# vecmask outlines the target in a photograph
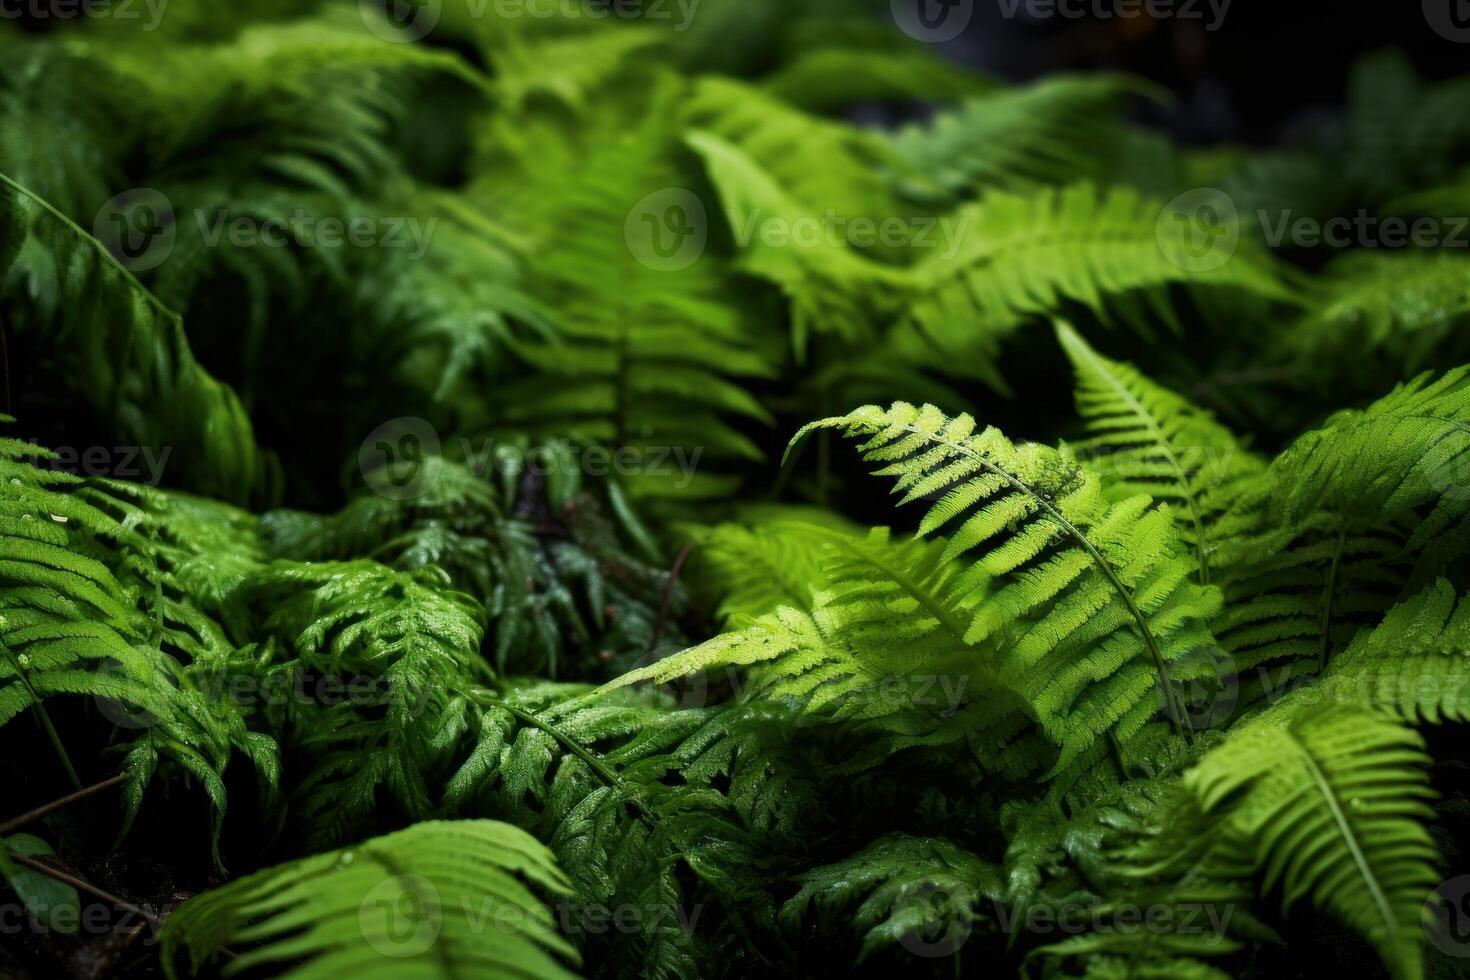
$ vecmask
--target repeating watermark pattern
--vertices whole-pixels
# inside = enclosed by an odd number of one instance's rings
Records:
[[[196,209],[194,216],[202,242],[209,248],[218,248],[222,242],[237,248],[285,248],[291,246],[334,249],[349,246],[361,249],[374,248],[406,251],[410,260],[420,259],[427,251],[439,219],[435,217],[424,219],[407,216],[373,216],[361,215],[346,219],[330,216],[318,216],[298,208],[288,217],[258,217],[247,215],[233,215],[225,210],[211,212]]]
[[[907,907],[905,917],[917,917],[923,925],[905,931],[899,939],[900,946],[911,954],[924,958],[947,958],[953,956],[969,939],[973,931],[973,919],[968,915],[944,915],[944,911],[955,906],[966,907],[967,903],[955,902],[952,895],[932,882],[925,882],[906,898]]]
[[[175,214],[170,200],[159,191],[145,186],[124,191],[104,204],[94,219],[93,234],[125,268],[133,272],[147,271],[161,265],[173,251],[177,237]]]
[[[566,444],[527,447],[486,437],[478,440],[463,436],[458,439],[458,456],[472,473],[483,478],[520,473],[543,476],[570,469],[595,478],[640,476],[671,480],[676,489],[685,489],[693,480],[703,455],[703,447],[632,445],[618,447]],[[441,457],[442,445],[436,429],[425,419],[410,416],[393,419],[375,428],[364,440],[359,451],[359,467],[369,489],[394,501],[418,499],[431,491],[441,475],[440,468],[430,464],[431,457]]]
[[[974,17],[975,9],[974,0],[890,0],[890,7],[893,19],[902,31],[918,41],[937,44],[953,40],[965,31]]]
[[[1400,249],[1410,247],[1425,249],[1461,249],[1470,247],[1470,216],[1378,216],[1363,208],[1350,215],[1323,217],[1297,214],[1291,209],[1272,210],[1261,208],[1252,213],[1260,236],[1271,248]],[[1197,188],[1179,195],[1165,205],[1157,220],[1156,233],[1161,251],[1177,266],[1193,273],[1220,268],[1234,256],[1246,223],[1232,198],[1219,188]]]
[[[0,0],[0,20],[16,20],[27,19],[33,22],[64,21],[79,19],[101,19],[137,23],[143,32],[152,32],[159,27],[169,0]]]
[[[1023,910],[995,902],[994,911],[1002,933],[1010,935],[1018,931],[1040,935],[1055,934],[1114,933],[1124,935],[1180,936],[1201,935],[1224,937],[1237,906],[1230,903],[1156,903],[1144,906],[1133,903],[1104,904],[1096,903],[1036,904]]]
[[[674,272],[686,269],[695,263],[704,254],[709,234],[708,215],[702,201],[692,192],[683,188],[666,188],[646,196],[633,207],[625,222],[625,240],[633,256],[645,266],[656,271]]]
[[[363,21],[370,31],[383,40],[394,42],[412,42],[421,40],[429,35],[437,25],[442,15],[442,0],[359,0],[359,9]]]
[[[1142,18],[1202,21],[1205,32],[1213,32],[1221,27],[1233,0],[998,0],[1002,16],[1009,19],[1023,16],[1028,20],[1040,22],[1055,19],[1080,20],[1088,18],[1106,21],[1116,19],[1129,20]]]
[[[60,471],[86,477],[114,478],[152,486],[159,486],[173,450],[172,446],[99,446],[81,447],[62,445],[48,447],[48,454],[28,457],[25,461],[39,469]],[[46,445],[42,439],[27,440],[33,445]]]
[[[172,912],[178,903],[168,902],[151,923],[130,910],[99,901],[87,901],[80,904],[63,904],[31,907],[15,902],[0,903],[0,937],[16,937],[21,935],[44,936],[55,933],[73,938],[80,934],[91,937],[107,936],[129,928],[144,933],[133,941],[144,946],[153,946],[158,942],[162,923]]]
[[[1261,209],[1255,212],[1264,238],[1273,248],[1285,245],[1303,248],[1325,247],[1338,248],[1465,248],[1470,245],[1470,237],[1467,233],[1470,217],[1437,217],[1421,216],[1410,219],[1398,216],[1375,216],[1363,208],[1352,216],[1337,216],[1325,219],[1296,215],[1289,209],[1274,213]]]
[[[1425,20],[1433,31],[1447,40],[1458,43],[1470,43],[1470,4],[1463,0],[1422,0],[1422,8]]]
[[[1239,672],[1234,657],[1222,648],[1213,644],[1196,647],[1169,665],[1174,704],[1180,723],[1197,732],[1225,727],[1234,715],[1240,692]],[[1164,694],[1160,677],[1161,700]]]
[[[961,247],[974,216],[845,216],[830,208],[823,214],[790,217],[751,210],[728,208],[722,212],[737,247],[743,250],[757,244],[769,248],[900,248],[941,250],[942,258],[951,259]],[[633,207],[625,221],[625,239],[631,253],[642,264],[655,271],[674,272],[689,268],[703,256],[709,240],[709,212],[697,195],[685,188],[667,188],[646,196]]]
[[[362,442],[359,452],[359,469],[366,483],[374,492],[389,499],[402,501],[416,499],[431,491],[439,476],[439,470],[425,465],[428,458],[440,454],[441,446],[438,434],[434,427],[422,418],[407,416],[392,419],[375,428]]]
[[[501,21],[521,20],[598,21],[610,19],[670,25],[675,32],[686,32],[692,25],[702,0],[464,0],[456,12],[475,21],[491,18]],[[382,39],[395,42],[421,41],[437,28],[443,13],[443,0],[359,0],[360,13],[369,30]]]
[[[1164,256],[1181,269],[1194,273],[1213,271],[1225,265],[1237,251],[1240,237],[1240,224],[1235,203],[1229,195],[1217,188],[1205,187],[1184,192],[1167,203],[1156,220],[1156,239]]]
[[[376,953],[389,958],[406,958],[421,955],[429,951],[437,940],[443,927],[443,916],[439,893],[432,881],[419,875],[402,875],[384,879],[367,892],[359,907],[358,925],[367,943]]]
[[[418,260],[427,252],[440,219],[434,217],[359,215],[346,218],[313,214],[300,207],[287,216],[262,216],[232,213],[227,209],[193,209],[188,218],[202,245],[213,250],[225,245],[240,249],[297,247],[307,249],[370,248],[405,251],[409,260]],[[99,211],[93,222],[93,234],[125,268],[135,273],[148,271],[162,265],[177,247],[180,230],[179,218],[169,198],[157,189],[144,187],[129,189],[111,198]]]
[[[804,216],[793,219],[754,211],[743,214],[729,209],[726,213],[737,246],[745,248],[756,242],[771,248],[795,247],[800,248],[841,247],[870,248],[880,245],[889,248],[942,249],[942,258],[951,259],[958,251],[974,216],[891,216],[880,219],[864,216],[846,217],[830,209],[822,216]]]
[[[489,931],[515,935],[531,929],[554,928],[569,937],[611,934],[647,935],[676,926],[685,936],[692,935],[704,911],[702,903],[687,909],[677,905],[623,903],[613,907],[602,903],[583,903],[564,898],[551,907],[540,906],[526,908],[487,897],[476,900],[460,895],[457,909],[445,907],[433,882],[419,875],[397,875],[378,882],[364,897],[359,907],[358,925],[369,946],[385,957],[400,959],[427,954],[442,935],[446,914],[461,918],[471,935],[482,935]]]
[[[1460,875],[1441,882],[1427,897],[1424,910],[1425,931],[1431,943],[1444,954],[1457,958],[1470,958],[1470,875]]]
[[[370,674],[347,675],[330,673],[275,671],[261,675],[229,672],[195,673],[188,678],[189,690],[208,703],[230,703],[249,709],[290,706],[332,707],[345,705],[361,711],[376,712],[391,707],[412,717],[422,717],[433,699],[433,691],[426,685],[413,685]],[[137,731],[149,728],[158,722],[147,706],[173,703],[179,700],[179,680],[159,669],[140,676],[111,656],[96,661],[91,670],[99,676],[98,687],[107,693],[93,695],[101,715],[120,729]]]

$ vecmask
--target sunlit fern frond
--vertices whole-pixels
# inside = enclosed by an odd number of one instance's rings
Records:
[[[1242,446],[1232,433],[1186,399],[1149,380],[1132,365],[1106,359],[1095,351],[1067,322],[1058,320],[1055,328],[1078,378],[1077,399],[1079,413],[1087,423],[1091,438],[1074,447],[1089,464],[1103,474],[1111,492],[1122,495],[1142,492],[1173,505],[1183,538],[1196,550],[1203,582],[1209,582],[1211,534],[1217,521],[1265,471],[1265,463]]]

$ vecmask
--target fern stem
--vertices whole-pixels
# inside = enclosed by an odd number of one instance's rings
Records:
[[[1368,862],[1350,822],[1330,782],[1305,743],[1291,730],[1287,728],[1287,736],[1298,743],[1304,765],[1326,801],[1335,822],[1386,926],[1386,936],[1396,937],[1400,928],[1381,885]]]
[[[120,773],[105,780],[90,785],[19,815],[0,824],[0,836],[3,836],[56,810],[127,781],[133,777],[128,773]]]
[[[82,784],[56,729],[41,699],[32,686],[21,664],[9,647],[0,640],[0,650],[8,661],[31,700],[31,708],[47,735],[70,781],[77,790],[82,789]]]
[[[1169,441],[1154,416],[1115,375],[1102,364],[1095,351],[1081,343],[1076,353],[1092,360],[1094,373],[1103,380],[1119,399],[1142,421],[1158,449],[1163,455],[1186,502],[1195,533],[1195,548],[1199,564],[1199,584],[1209,585],[1210,571],[1206,554],[1207,541],[1195,493]]]
[[[103,890],[80,878],[31,857],[9,852],[8,859],[81,891],[88,893],[130,913],[140,916],[156,930],[162,924],[154,914],[141,907]]]
[[[109,264],[133,286],[149,305],[153,306],[166,318],[176,324],[182,323],[179,315],[160,300],[98,240],[69,217],[42,197],[1,171],[0,182],[10,187],[23,197],[32,200],[96,250],[104,263]]]
[[[1346,528],[1342,528],[1338,535],[1324,590],[1323,607],[1320,623],[1319,673],[1325,669],[1330,655],[1331,639],[1330,629],[1336,590],[1341,561],[1345,548]]]
[[[1192,745],[1194,741],[1193,733],[1182,724],[1177,707],[1176,695],[1161,651],[1132,595],[1106,559],[1082,532],[1061,514],[1046,497],[967,446],[909,424],[902,424],[899,428],[935,441],[971,458],[1006,482],[1014,489],[1030,497],[1084,549],[1123,601],[1134,621],[1158,673],[1165,703],[1165,712],[1174,731]]]
[[[504,710],[523,722],[549,734],[575,755],[581,759],[612,787],[619,789],[624,788],[624,779],[575,739],[563,732],[555,725],[530,712],[497,698],[476,692],[470,695],[477,704]]]

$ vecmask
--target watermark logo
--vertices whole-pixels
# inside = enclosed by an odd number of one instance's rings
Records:
[[[968,26],[974,15],[974,0],[890,0],[891,11],[895,23],[908,35],[918,41],[929,43],[943,43],[958,37]]]
[[[437,25],[442,14],[442,0],[359,0],[359,11],[363,22],[372,33],[385,41],[407,43],[419,41],[432,32]]]
[[[93,234],[125,268],[133,272],[148,271],[162,264],[172,252],[177,238],[175,214],[168,198],[156,189],[141,187],[127,190],[111,198],[98,212],[93,222]]]
[[[1170,684],[1179,721],[1194,731],[1202,731],[1224,727],[1234,714],[1240,691],[1239,675],[1234,658],[1226,651],[1216,645],[1202,645],[1170,663]]]
[[[1470,42],[1470,3],[1465,0],[1422,0],[1422,8],[1425,19],[1432,30],[1445,39],[1457,43]]]
[[[1424,916],[1425,930],[1431,943],[1443,953],[1456,958],[1470,958],[1470,875],[1461,875],[1442,882],[1429,895],[1425,903]]]
[[[406,958],[424,954],[433,946],[442,929],[442,915],[439,892],[431,881],[419,875],[400,875],[381,881],[366,894],[359,908],[358,923],[367,944],[380,955],[391,958]]]
[[[422,496],[431,490],[439,477],[440,469],[427,464],[427,458],[439,455],[441,447],[438,433],[428,421],[418,417],[406,416],[392,419],[375,428],[364,440],[359,451],[359,467],[365,482],[377,494],[393,500],[411,500]]]
[[[140,678],[115,657],[105,657],[95,663],[93,670],[95,688],[99,692],[92,697],[101,715],[118,728],[131,731],[141,731],[152,727],[157,719],[146,707],[146,703],[163,704],[171,703],[177,698],[177,685],[174,679],[162,670],[155,670]],[[138,648],[141,657],[152,653],[151,649]]]
[[[949,893],[934,883],[926,882],[905,899],[906,907],[900,917],[912,920],[917,919],[919,924],[905,931],[898,943],[911,954],[925,958],[947,958],[954,955],[970,937],[974,927],[969,917],[946,913],[952,909],[963,909],[967,903],[954,902]]]
[[[666,188],[646,196],[633,207],[625,222],[625,240],[632,254],[641,264],[656,271],[670,272],[683,270],[694,264],[703,254],[708,241],[708,216],[702,201],[689,190],[682,188]]]
[[[1194,189],[1178,195],[1165,205],[1156,222],[1156,239],[1161,251],[1168,260],[1185,271],[1196,273],[1217,270],[1232,258],[1239,244],[1240,234],[1239,216],[1233,199],[1222,190],[1207,187]]]

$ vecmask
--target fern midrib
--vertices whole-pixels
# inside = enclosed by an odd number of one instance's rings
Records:
[[[1154,416],[1108,368],[1099,355],[1084,343],[1075,347],[1087,359],[1094,370],[1145,426],[1158,448],[1164,455],[1175,476],[1176,481],[1187,503],[1191,521],[1195,529],[1196,549],[1200,572],[1199,579],[1201,585],[1209,585],[1210,571],[1206,555],[1207,538],[1200,515],[1196,495],[1185,475],[1183,468]]]
[[[1396,941],[1399,924],[1393,915],[1382,887],[1372,869],[1332,785],[1305,742],[1292,729],[1285,729],[1286,734],[1299,748],[1303,762],[1314,783],[1326,802],[1341,835],[1387,927],[1387,938]]]
[[[829,538],[840,548],[863,562],[873,566],[892,579],[938,621],[960,643],[964,645],[965,625],[954,616],[934,597],[909,575],[901,569],[878,556],[864,552],[842,534],[819,528],[819,534]]]
[[[30,190],[3,172],[0,172],[0,182],[8,186],[23,197],[33,201],[60,222],[81,240],[91,246],[98,254],[104,263],[115,269],[142,297],[145,301],[162,315],[176,324],[181,324],[181,319],[177,313],[168,307],[149,290],[97,239],[40,195]]]
[[[1155,665],[1166,702],[1166,714],[1175,733],[1184,735],[1188,743],[1193,744],[1192,734],[1182,724],[1178,715],[1172,683],[1161,650],[1133,596],[1104,557],[1091,542],[1042,495],[1014,476],[968,447],[908,423],[900,423],[897,428],[925,437],[946,446],[975,460],[983,467],[998,475],[1015,489],[1036,501],[1087,553],[1125,604]]]

